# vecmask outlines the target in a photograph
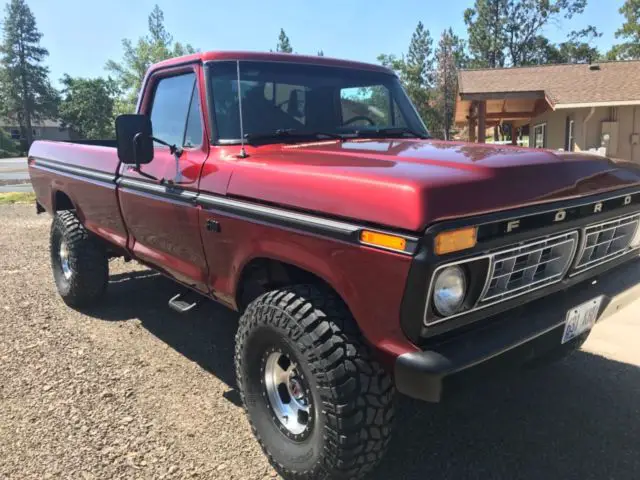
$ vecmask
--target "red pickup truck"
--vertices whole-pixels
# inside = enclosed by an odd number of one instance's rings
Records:
[[[272,464],[284,477],[298,479],[359,478],[379,462],[390,439],[395,391],[431,402],[439,401],[467,373],[492,370],[500,364],[561,357],[581,346],[595,322],[640,296],[640,167],[590,155],[432,140],[393,72],[379,66],[318,57],[236,52],[207,52],[162,62],[148,70],[136,114],[116,119],[117,142],[34,142],[29,152],[29,168],[39,211],[53,215],[50,244],[53,275],[60,295],[71,307],[84,308],[99,300],[108,285],[108,259],[118,256],[137,260],[177,281],[177,291],[168,306],[185,313],[207,297],[241,312],[235,350],[237,383],[252,429]]]

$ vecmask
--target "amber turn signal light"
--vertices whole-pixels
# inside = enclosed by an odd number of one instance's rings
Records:
[[[469,227],[450,231],[439,233],[435,238],[435,253],[439,255],[455,252],[472,248],[477,244],[477,227]]]
[[[402,237],[373,231],[364,230],[360,232],[360,238],[361,242],[370,245],[404,252],[406,248],[406,239]]]

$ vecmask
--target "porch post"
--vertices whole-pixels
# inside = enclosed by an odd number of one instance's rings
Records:
[[[469,142],[476,143],[476,102],[472,102],[471,107],[469,112],[468,123],[469,138]]]
[[[486,102],[487,101],[483,100],[478,103],[478,143],[486,143]]]
[[[511,145],[518,145],[517,140],[517,130],[515,126],[515,123],[511,123],[511,129],[510,127],[511,133]]]

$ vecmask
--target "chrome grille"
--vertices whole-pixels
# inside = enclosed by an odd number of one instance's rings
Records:
[[[613,220],[590,226],[584,229],[583,242],[582,247],[577,257],[574,271],[580,271],[585,270],[601,264],[618,256],[625,254],[628,250],[631,242],[638,228],[640,220],[640,214],[630,215]]]
[[[496,252],[490,255],[490,266],[489,273],[485,287],[478,301],[477,306],[499,302],[551,284],[561,280],[569,268],[577,246],[578,240],[578,232],[572,232],[539,241],[526,243],[514,248]]]

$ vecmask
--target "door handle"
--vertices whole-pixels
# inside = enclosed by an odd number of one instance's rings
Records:
[[[221,231],[221,227],[219,222],[211,219],[206,220],[206,227],[207,231],[211,232],[218,233]]]

